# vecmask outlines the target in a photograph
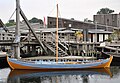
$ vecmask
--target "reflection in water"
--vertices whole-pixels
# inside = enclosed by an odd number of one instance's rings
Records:
[[[91,83],[89,82],[91,77],[96,76],[103,75],[109,77],[113,76],[112,75],[109,69],[91,69],[93,70],[89,69],[91,70],[87,70],[71,71],[59,71],[51,72],[53,71],[49,72],[43,72],[31,70],[15,70],[11,71],[8,78],[8,82],[6,83]]]
[[[111,67],[111,69],[110,69],[113,75],[113,78],[119,78],[120,80],[120,66],[113,66],[115,67]]]
[[[85,75],[81,76],[81,77],[83,81],[83,83],[89,83],[89,79],[88,75]]]
[[[3,68],[5,69],[0,69],[0,83],[8,83],[6,82],[9,72],[12,71],[8,68]]]

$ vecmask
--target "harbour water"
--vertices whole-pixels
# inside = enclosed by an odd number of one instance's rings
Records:
[[[71,71],[73,70],[65,71],[49,71],[47,72],[37,71],[31,70],[33,71],[27,70],[12,70],[11,72],[10,68],[6,68],[0,69],[0,83],[119,83],[120,81],[120,66],[113,66],[109,69],[99,69],[87,70],[83,70]]]

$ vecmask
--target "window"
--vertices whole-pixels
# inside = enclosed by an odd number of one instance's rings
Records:
[[[52,24],[51,20],[50,23],[51,24]]]

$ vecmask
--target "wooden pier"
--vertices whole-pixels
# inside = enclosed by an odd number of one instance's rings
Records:
[[[94,51],[94,47],[97,46],[99,46],[100,43],[96,42],[98,43],[88,42],[75,42],[77,41],[73,38],[75,37],[68,37],[71,39],[66,40],[66,41],[61,38],[59,38],[59,54],[60,56],[67,55],[80,55],[81,50],[86,50],[86,52],[90,52],[91,50]],[[22,33],[20,37],[21,42],[20,43],[20,47],[22,51],[22,53],[23,55],[29,53],[33,55],[40,55],[44,52],[43,51],[40,45],[40,44],[36,39],[33,34],[29,33],[29,31],[25,33]],[[39,40],[44,44],[44,46],[49,53],[48,55],[55,55],[55,34],[50,32],[42,32],[43,29],[42,29],[38,32],[36,32],[36,36],[37,35]],[[8,49],[11,50],[11,48],[15,46],[16,45],[15,41],[15,37],[14,32],[10,31],[8,34],[8,32],[4,32],[0,33],[0,45],[1,49],[3,47],[8,50]]]

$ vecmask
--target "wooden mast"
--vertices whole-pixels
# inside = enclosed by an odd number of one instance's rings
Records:
[[[57,12],[56,25],[56,62],[58,62],[58,2],[57,4]]]
[[[16,59],[20,58],[20,0],[16,0],[16,23],[15,36],[15,44],[16,42],[15,51],[15,58],[18,58]]]

